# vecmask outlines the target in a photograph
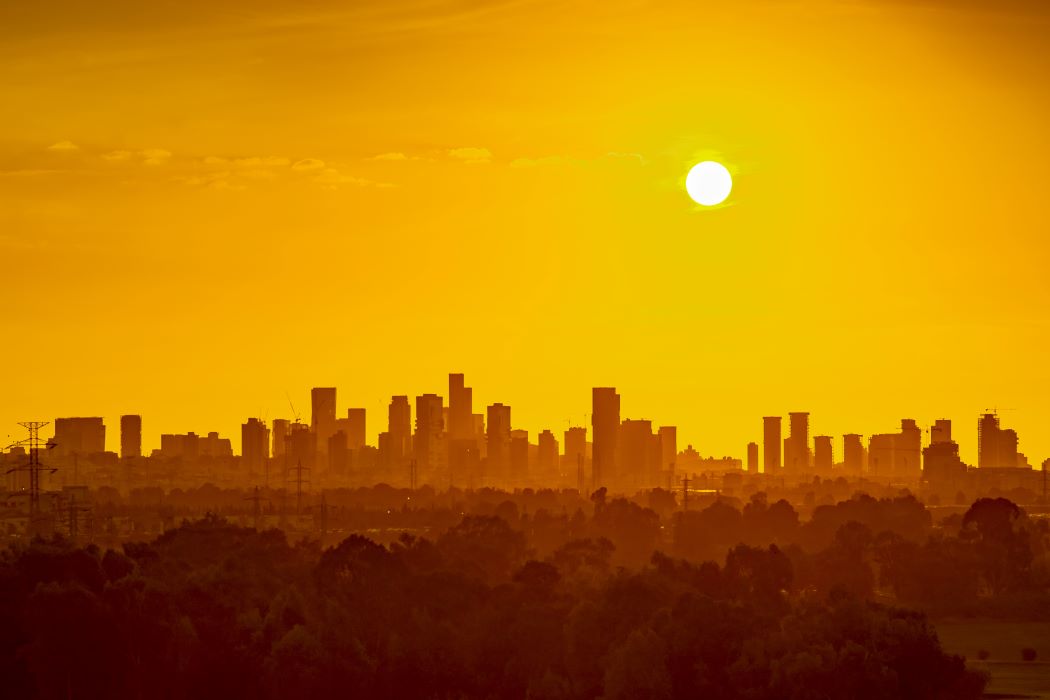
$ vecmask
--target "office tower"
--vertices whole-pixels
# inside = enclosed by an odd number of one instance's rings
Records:
[[[288,470],[296,468],[300,464],[305,468],[313,468],[316,462],[317,452],[317,443],[315,434],[307,425],[300,423],[291,423],[289,429],[285,458],[283,466]]]
[[[918,479],[921,474],[921,431],[913,419],[902,419],[900,433],[872,435],[869,439],[868,464],[871,475],[893,480],[909,480]]]
[[[469,485],[473,484],[480,458],[474,431],[474,418],[472,410],[472,388],[464,386],[464,374],[449,374],[449,403],[448,412],[449,420],[447,440],[449,468],[453,479]]]
[[[657,434],[659,442],[659,468],[661,475],[666,475],[666,479],[661,478],[660,482],[669,481],[673,482],[675,477],[674,473],[677,456],[677,430],[676,426],[662,426],[658,428]]]
[[[814,470],[817,475],[828,475],[833,471],[834,465],[832,436],[820,435],[814,437]]]
[[[930,432],[931,440],[931,444],[935,444],[952,441],[951,428],[951,421],[947,419],[938,419],[931,428]]]
[[[347,475],[350,469],[350,458],[349,435],[343,430],[337,429],[335,433],[329,437],[326,450],[328,462],[328,470],[332,475],[341,476]]]
[[[366,445],[366,408],[348,408],[346,418],[343,427],[347,433],[348,449],[354,450],[358,450],[362,448]]]
[[[487,407],[487,430],[486,437],[487,451],[486,474],[489,485],[503,483],[508,475],[510,467],[511,407],[501,403],[496,403]]]
[[[845,434],[843,437],[843,468],[848,475],[861,475],[864,465],[864,449],[862,441],[862,436],[859,434]]]
[[[575,476],[580,468],[585,466],[586,460],[586,427],[570,427],[565,431],[563,440],[564,452],[562,467],[563,473]]]
[[[552,431],[544,430],[538,435],[537,452],[537,477],[544,486],[551,487],[559,485],[559,473],[558,464],[559,447],[558,442]]]
[[[759,469],[759,445],[755,442],[749,442],[747,445],[747,471],[751,473],[757,473]]]
[[[1018,452],[1018,437],[1015,431],[1010,429],[1001,429],[998,416],[993,413],[986,413],[980,417],[978,425],[978,467],[1006,467],[1010,468],[1019,466],[1020,462]]]
[[[70,457],[77,455],[82,457],[105,452],[105,426],[101,417],[71,417],[69,418],[57,418],[54,423],[55,429],[55,434],[52,442],[55,446],[51,455],[58,458]]]
[[[291,420],[283,419],[273,419],[271,433],[272,437],[272,454],[274,458],[278,458],[283,457],[286,453],[288,435],[290,431]]]
[[[318,387],[311,390],[311,428],[316,438],[317,452],[326,452],[328,439],[335,432],[336,410],[336,387]]]
[[[618,433],[620,425],[620,396],[613,387],[597,387],[592,389],[592,477],[594,489],[608,484],[610,479],[616,479]]]
[[[652,437],[653,437],[651,420],[632,420],[628,419],[621,422],[617,440],[617,453],[620,478],[615,480],[606,479],[606,484],[614,484],[617,488],[632,491],[652,486],[651,479],[652,467],[650,461]]]
[[[269,457],[269,449],[270,431],[262,420],[255,418],[250,418],[241,427],[242,453],[243,470],[250,478],[265,471],[267,461]]]
[[[397,395],[392,397],[388,410],[388,429],[390,445],[391,464],[396,465],[412,453],[411,430],[411,407],[407,396]]]
[[[472,388],[464,386],[464,374],[449,374],[449,416],[448,433],[450,440],[463,440],[473,438]]]
[[[416,428],[414,438],[413,452],[419,475],[424,479],[423,483],[437,484],[445,465],[445,455],[443,450],[444,418],[443,397],[432,394],[416,396]]]
[[[526,483],[530,477],[529,460],[529,439],[527,430],[518,429],[510,431],[509,457],[510,461],[510,476],[508,488]]]
[[[796,474],[807,472],[809,465],[809,414],[805,412],[791,412],[789,416],[789,424],[790,434],[785,442],[784,463],[784,470]]]
[[[120,455],[122,459],[137,458],[141,456],[142,420],[140,415],[123,415],[120,419],[121,450]]]
[[[778,474],[781,468],[781,424],[782,418],[778,416],[763,417],[763,470],[765,474]]]

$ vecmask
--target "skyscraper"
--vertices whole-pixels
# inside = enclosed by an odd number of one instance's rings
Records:
[[[569,427],[564,433],[563,448],[563,462],[562,469],[563,473],[573,475],[573,483],[577,483],[576,477],[580,469],[586,465],[586,427]]]
[[[416,425],[413,454],[416,461],[418,472],[425,483],[436,485],[443,475],[447,455],[443,450],[444,426],[443,418],[444,412],[443,397],[433,394],[426,394],[416,397]]]
[[[120,455],[122,459],[137,458],[141,456],[142,420],[141,415],[123,415],[120,419],[121,450]]]
[[[537,478],[543,483],[551,485],[558,483],[559,477],[559,462],[558,458],[559,450],[558,442],[552,431],[544,430],[538,435],[537,452]]]
[[[336,410],[336,387],[318,387],[311,390],[311,428],[316,438],[316,447],[319,452],[327,452],[327,440],[335,432]]]
[[[669,482],[674,480],[675,465],[677,458],[677,430],[676,426],[660,426],[657,433],[659,441],[659,463],[658,468],[662,476],[666,474],[666,478]],[[663,479],[659,482],[663,484]]]
[[[348,408],[344,426],[347,436],[347,447],[351,450],[358,450],[365,446],[366,442],[366,408]]]
[[[914,419],[901,419],[901,432],[896,433],[872,435],[869,439],[868,462],[870,473],[874,476],[895,480],[909,481],[918,479],[921,475],[921,430]]]
[[[616,478],[618,439],[618,433],[620,425],[620,396],[613,387],[594,387],[592,391],[592,472],[593,486],[597,488],[608,484],[609,480]]]
[[[864,448],[861,434],[845,434],[843,437],[843,468],[847,474],[855,476],[861,474],[864,468]]]
[[[262,420],[255,418],[250,418],[241,427],[242,453],[243,471],[250,479],[265,471],[266,463],[269,457],[269,449],[270,431]]]
[[[834,465],[832,437],[824,435],[819,435],[814,437],[814,471],[820,475],[828,475],[833,471]]]
[[[54,423],[55,428],[53,456],[57,457],[86,456],[100,453],[105,451],[105,426],[102,417],[71,417],[69,418],[57,418]]]
[[[603,485],[614,484],[616,488],[632,492],[639,489],[649,488],[658,484],[653,484],[651,480],[652,468],[650,457],[652,453],[650,447],[653,437],[651,420],[627,420],[621,422],[617,440],[617,461],[620,472],[615,479],[608,477]]]
[[[449,374],[449,419],[448,432],[450,440],[460,440],[473,438],[472,399],[472,388],[464,386],[464,374]]]
[[[782,418],[778,416],[763,417],[763,449],[764,453],[763,470],[766,474],[778,474],[781,467],[781,426]]]
[[[749,442],[747,445],[747,471],[751,473],[757,473],[759,469],[759,445],[755,442]]]
[[[272,450],[273,457],[277,458],[282,457],[286,454],[288,435],[290,431],[291,420],[286,419],[274,419],[271,424]]]
[[[489,485],[502,483],[508,478],[510,467],[511,407],[498,402],[487,407],[487,430],[486,439],[487,447],[486,478]]]
[[[388,431],[389,435],[391,464],[395,466],[412,453],[411,435],[411,407],[407,396],[403,395],[392,396],[388,411]]]
[[[986,413],[980,417],[978,425],[978,467],[1018,467],[1020,463],[1018,452],[1018,436],[1014,430],[1001,428],[998,416],[994,413]]]
[[[951,442],[952,438],[951,421],[947,419],[938,419],[931,428],[930,432],[931,440],[931,444],[936,444],[944,442]]]
[[[785,470],[794,473],[803,473],[809,468],[809,414],[805,412],[791,412],[789,416],[790,436],[785,442],[784,465]]]

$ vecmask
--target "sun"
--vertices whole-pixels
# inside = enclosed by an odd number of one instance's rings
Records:
[[[702,206],[712,206],[722,203],[730,194],[733,184],[731,174],[725,166],[715,161],[704,161],[692,166],[686,178],[686,189],[691,199]]]

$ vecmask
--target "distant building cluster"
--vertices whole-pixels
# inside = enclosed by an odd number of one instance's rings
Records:
[[[389,485],[473,488],[575,488],[583,491],[605,487],[613,492],[630,493],[656,488],[676,489],[686,480],[702,475],[740,475],[799,482],[816,477],[861,478],[927,490],[947,498],[991,484],[1040,490],[1039,477],[1019,450],[1016,431],[1002,428],[997,413],[985,413],[978,418],[978,467],[962,463],[950,420],[938,420],[925,432],[913,419],[903,419],[897,432],[870,435],[866,440],[858,433],[843,434],[838,460],[832,435],[810,435],[810,413],[789,412],[785,436],[783,415],[762,417],[761,442],[747,443],[745,458],[703,456],[690,444],[679,450],[677,427],[622,416],[620,395],[614,387],[594,387],[589,425],[570,426],[557,434],[549,428],[534,435],[514,426],[511,406],[496,402],[475,413],[472,388],[465,384],[464,374],[450,374],[447,395],[391,396],[384,429],[373,446],[367,443],[365,408],[338,409],[336,387],[312,388],[309,423],[298,416],[267,421],[250,417],[241,426],[241,454],[235,456],[230,439],[213,432],[160,435],[160,447],[147,456],[142,453],[143,419],[136,414],[120,417],[120,455],[105,451],[106,426],[100,417],[57,418],[45,460],[59,470],[61,484],[137,483],[188,486],[200,484],[285,486],[293,479],[323,487]],[[25,474],[15,470],[7,474],[9,492],[24,488]],[[5,462],[18,462],[18,448],[1,456]]]

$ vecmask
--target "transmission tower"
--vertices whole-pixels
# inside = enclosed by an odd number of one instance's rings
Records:
[[[53,473],[58,470],[41,464],[39,455],[41,448],[51,449],[56,444],[47,442],[40,438],[39,433],[40,429],[50,423],[46,421],[27,421],[18,423],[29,431],[29,437],[11,445],[7,448],[24,447],[28,454],[28,461],[24,464],[9,469],[6,473],[29,472],[29,518],[26,532],[31,536],[37,534],[41,526],[40,501],[40,477],[42,472]]]
[[[262,498],[260,491],[260,487],[255,486],[252,495],[245,498],[244,500],[251,501],[253,505],[253,525],[255,530],[259,532],[261,521],[261,503],[265,500],[268,504],[270,500]]]
[[[76,494],[72,493],[65,510],[66,520],[66,524],[70,540],[75,544],[79,538],[80,528],[81,516],[87,515],[87,521],[91,523],[92,506],[88,503],[81,504],[77,502]]]
[[[297,497],[296,504],[296,516],[301,515],[302,507],[303,485],[310,483],[310,480],[303,475],[311,471],[308,467],[303,467],[301,459],[297,461],[297,465],[294,470],[294,481],[296,485],[296,493]]]

